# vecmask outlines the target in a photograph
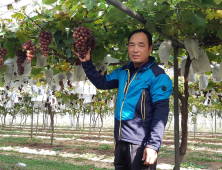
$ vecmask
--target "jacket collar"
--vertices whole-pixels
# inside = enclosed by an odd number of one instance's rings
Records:
[[[137,68],[139,68],[139,70],[143,70],[147,69],[152,65],[153,65],[154,62],[155,64],[155,58],[151,56],[149,56],[149,60],[145,63]],[[132,61],[129,61],[131,62],[127,65],[127,69],[135,69],[134,65]]]

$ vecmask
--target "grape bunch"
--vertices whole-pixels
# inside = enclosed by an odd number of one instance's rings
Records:
[[[74,29],[73,38],[76,39],[74,46],[74,50],[75,48],[79,54],[79,57],[83,59],[84,59],[89,49],[93,50],[94,47],[95,49],[95,40],[90,29],[89,28],[80,26],[81,27],[75,27]]]
[[[49,46],[52,40],[52,36],[51,32],[48,32],[43,30],[43,31],[40,32],[39,36],[39,40],[42,53],[44,53],[42,57],[44,57],[48,56],[49,49],[48,45]]]
[[[24,67],[22,65],[26,59],[27,55],[26,57],[26,52],[21,50],[22,49],[18,50],[16,53],[17,59],[16,63],[17,62],[18,71],[17,71],[19,75],[25,74],[24,73]],[[16,76],[16,73],[15,74]]]
[[[59,84],[61,87],[61,91],[65,90],[64,89],[64,87],[63,80],[61,80],[60,82],[59,80]]]
[[[79,58],[75,58],[74,61],[75,65],[78,66],[76,65],[81,65],[81,60],[80,62]]]
[[[67,85],[71,88],[72,88],[72,84],[70,80],[68,78]]]
[[[3,60],[6,54],[7,53],[8,53],[7,49],[0,46],[0,68],[4,67],[3,66],[4,61]]]
[[[27,54],[27,63],[28,65],[34,56],[35,58],[35,54],[34,53],[36,52],[37,48],[34,43],[33,44],[31,40],[29,40],[23,44],[22,47],[23,49],[27,51],[26,54],[27,52],[26,56]]]

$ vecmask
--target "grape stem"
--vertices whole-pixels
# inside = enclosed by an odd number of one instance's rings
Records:
[[[30,39],[32,37],[30,37],[24,33],[21,34],[23,34]]]
[[[58,53],[58,51],[52,48],[48,48],[53,51],[53,55],[56,55],[63,59],[64,59],[68,62],[71,62],[67,57],[62,55]],[[51,55],[51,54],[50,53],[50,55]]]
[[[28,17],[28,19],[29,19],[38,26],[42,29],[44,29],[32,19],[27,15],[25,13],[26,17]]]

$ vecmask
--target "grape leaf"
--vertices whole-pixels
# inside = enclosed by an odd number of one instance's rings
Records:
[[[62,32],[62,31],[59,30],[55,32],[54,37],[56,42],[58,42],[61,38],[63,40],[67,38],[67,34]]]
[[[31,71],[31,74],[34,76],[38,76],[36,75],[41,74],[39,73],[43,70],[35,67],[33,67]]]
[[[73,38],[72,33],[70,33],[68,38],[65,42],[68,44],[70,44],[74,43],[74,39]]]
[[[59,21],[58,24],[58,29],[62,31],[65,31],[65,27],[62,21]]]
[[[69,58],[73,55],[71,55],[71,51],[70,48],[67,48],[66,50],[66,54],[67,58]]]
[[[10,16],[13,18],[20,19],[24,19],[26,17],[21,13],[14,13],[16,14]]]
[[[63,40],[59,40],[58,46],[58,50],[62,50],[60,49],[65,48],[65,42],[64,44]]]
[[[191,1],[193,5],[194,4],[195,4],[201,8],[204,8],[204,5],[198,0],[193,0]]]
[[[219,37],[222,41],[222,27],[221,25],[217,33],[217,37]]]
[[[4,34],[7,32],[4,31],[0,32],[0,36],[4,35]]]
[[[202,0],[202,5],[203,3],[205,7],[215,7],[216,3],[215,5],[214,1],[210,0]]]
[[[201,26],[205,26],[206,22],[206,20],[203,16],[201,12],[194,12],[191,18],[190,19],[190,20],[194,26],[199,26],[197,25]]]
[[[57,0],[42,0],[42,3],[45,4],[51,4],[57,2]]]
[[[92,9],[95,4],[96,6],[96,2],[93,0],[82,0],[82,1],[87,8],[88,11]]]

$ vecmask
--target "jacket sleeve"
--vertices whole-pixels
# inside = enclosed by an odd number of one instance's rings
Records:
[[[152,100],[152,107],[154,111],[153,116],[152,124],[151,125],[150,136],[148,140],[145,144],[147,148],[150,148],[158,152],[160,147],[161,147],[162,142],[162,138],[166,124],[168,119],[169,107],[169,98],[172,93],[172,82],[168,75],[164,74],[161,74],[157,77],[156,77],[150,89],[151,96]]]
[[[118,88],[118,82],[119,84],[118,78],[120,70],[121,69],[117,69],[112,72],[112,73],[105,76],[102,76],[96,69],[94,65],[93,65],[91,60],[84,62],[82,62],[82,66],[88,78],[94,85],[97,89],[103,89],[101,90],[110,89]]]

